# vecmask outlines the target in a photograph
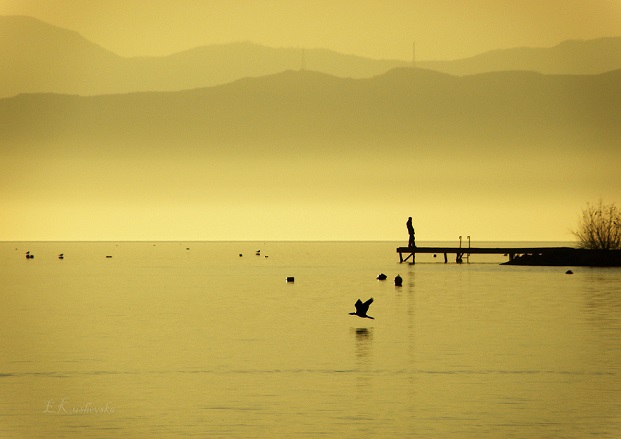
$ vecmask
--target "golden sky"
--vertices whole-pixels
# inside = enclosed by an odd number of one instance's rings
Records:
[[[133,56],[163,55],[202,45],[240,41],[249,41],[275,47],[318,47],[375,58],[410,59],[414,39],[417,44],[417,57],[422,60],[463,58],[494,49],[526,46],[549,47],[567,39],[588,39],[621,34],[621,0],[471,0],[460,2],[452,0],[307,0],[303,1],[279,0],[0,0],[0,15],[29,15],[58,26],[77,31],[87,38],[120,55]]]
[[[490,158],[472,158],[471,163],[440,156],[435,163],[417,163],[415,169],[399,169],[399,157],[383,157],[381,148],[377,151],[382,167],[357,166],[350,156],[331,163],[281,163],[265,157],[249,157],[230,174],[227,166],[184,161],[93,163],[80,163],[79,158],[31,160],[23,156],[5,157],[0,184],[0,240],[296,240],[405,240],[405,219],[414,216],[418,240],[447,240],[472,234],[474,240],[570,240],[581,209],[603,197],[605,202],[619,201],[620,190],[617,165],[606,158],[616,155],[591,156],[598,169],[582,166],[592,146],[585,144],[582,155],[563,157],[562,166],[552,157],[546,162],[524,160],[525,175],[505,175],[502,160],[488,164],[490,172],[471,178],[459,177],[473,162],[479,165]],[[568,39],[587,39],[621,35],[621,0],[472,0],[460,2],[444,0],[382,1],[360,0],[301,1],[275,0],[0,0],[0,15],[26,15],[77,32],[93,42],[123,56],[164,55],[207,44],[249,41],[274,47],[325,48],[360,56],[409,60],[415,40],[418,60],[463,58],[494,49],[517,47],[550,47]],[[363,182],[364,191],[360,190],[355,181]]]

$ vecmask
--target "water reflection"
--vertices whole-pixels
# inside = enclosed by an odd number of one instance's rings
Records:
[[[368,360],[372,353],[373,337],[373,328],[363,328],[354,328],[355,336],[355,350],[356,358],[362,360]]]
[[[408,270],[408,274],[407,285],[410,291],[413,291],[415,286],[414,267],[415,266],[410,265]]]
[[[606,367],[618,370],[621,358],[618,348],[621,338],[621,286],[618,281],[618,273],[611,270],[597,270],[587,274],[585,278],[586,282],[582,285],[585,319],[595,329],[591,343],[597,352],[598,363],[606,365]]]
[[[620,326],[621,316],[621,287],[615,272],[611,270],[595,270],[586,274],[584,283],[581,287],[583,291],[585,306],[589,320],[596,326],[603,330],[616,332]]]
[[[352,328],[355,338],[355,358],[357,369],[358,370],[355,376],[355,383],[358,397],[362,400],[373,388],[374,377],[371,372],[372,368],[373,331],[372,328],[361,327],[363,328]],[[371,415],[364,407],[358,407],[359,412],[358,415],[365,418]]]

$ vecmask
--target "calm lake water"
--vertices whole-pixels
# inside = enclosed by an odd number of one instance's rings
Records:
[[[566,267],[532,267],[500,266],[503,256],[471,256],[469,264],[443,263],[442,255],[418,255],[416,265],[398,264],[397,242],[334,243],[330,242],[184,242],[0,243],[0,437],[204,437],[223,438],[294,437],[547,438],[621,437],[621,268],[572,268],[574,275],[565,275]],[[368,311],[375,321],[348,315],[357,299],[376,299]],[[403,287],[395,287],[392,280],[397,273],[403,277]],[[388,275],[388,281],[375,280],[380,271]],[[24,255],[29,249],[36,258],[27,260]],[[286,276],[295,276],[295,283],[285,283]]]

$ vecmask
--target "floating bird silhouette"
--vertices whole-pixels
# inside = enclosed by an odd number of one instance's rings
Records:
[[[380,273],[376,278],[378,280],[386,280],[387,278],[387,277],[384,273]]]
[[[373,301],[373,298],[370,298],[370,299],[363,303],[360,299],[357,300],[355,304],[356,311],[354,312],[348,313],[351,315],[355,315],[364,318],[374,319],[375,318],[368,315],[367,316],[367,312],[370,305]]]

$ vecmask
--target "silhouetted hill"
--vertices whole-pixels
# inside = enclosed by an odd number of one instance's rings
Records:
[[[619,139],[621,135],[621,70],[593,76],[547,75],[525,72],[507,72],[459,77],[424,70],[394,69],[381,76],[365,79],[346,79],[310,71],[290,71],[258,78],[248,78],[221,86],[177,92],[139,93],[90,97],[44,94],[23,95],[0,100],[0,123],[4,147],[22,155],[31,153],[67,156],[100,156],[206,154],[212,157],[247,153],[296,157],[337,154],[372,155],[379,154],[418,161],[440,156],[454,160],[478,156],[510,161],[530,160],[545,153],[563,157],[619,157]]]
[[[383,73],[392,68],[406,64],[401,61],[375,60],[320,49],[283,48],[270,48],[249,43],[235,43],[200,47],[164,57],[143,57],[125,58],[114,54],[90,42],[77,33],[52,26],[30,17],[10,16],[0,16],[0,57],[12,68],[0,70],[0,98],[23,93],[51,92],[72,94],[89,95],[143,91],[171,91],[202,87],[226,83],[245,77],[262,76],[290,69],[301,69],[304,63],[308,68],[343,77],[367,77]]]
[[[7,68],[0,69],[0,97],[12,96],[22,93],[44,93],[48,92],[87,95],[125,93],[141,91],[172,91],[224,84],[246,77],[260,77],[288,70],[300,70],[304,64],[307,69],[341,77],[366,78],[380,75],[394,68],[408,66],[408,62],[396,60],[376,60],[319,49],[283,48],[270,48],[248,43],[236,43],[201,47],[163,57],[121,57],[89,41],[77,33],[52,26],[30,17],[0,16],[0,57]],[[491,71],[522,70],[567,74],[598,73],[621,68],[621,38],[606,38],[592,41],[570,41],[549,49],[513,49],[494,51],[464,60],[440,62],[418,62],[419,67],[460,75],[466,75]]]
[[[417,63],[418,67],[431,69],[456,75],[470,75],[487,72],[520,70],[537,72],[547,74],[597,74],[621,68],[621,37],[611,37],[585,41],[573,40],[563,42],[551,48],[515,48],[491,51],[469,58],[451,61],[424,61]]]
[[[111,90],[106,84],[106,76],[117,68],[122,58],[90,42],[75,32],[49,25],[33,18],[20,16],[0,17],[0,56],[3,66],[0,70],[0,96],[7,96],[25,92],[59,92],[85,94],[93,88],[102,91]],[[93,86],[99,81],[103,82],[101,86]]]

